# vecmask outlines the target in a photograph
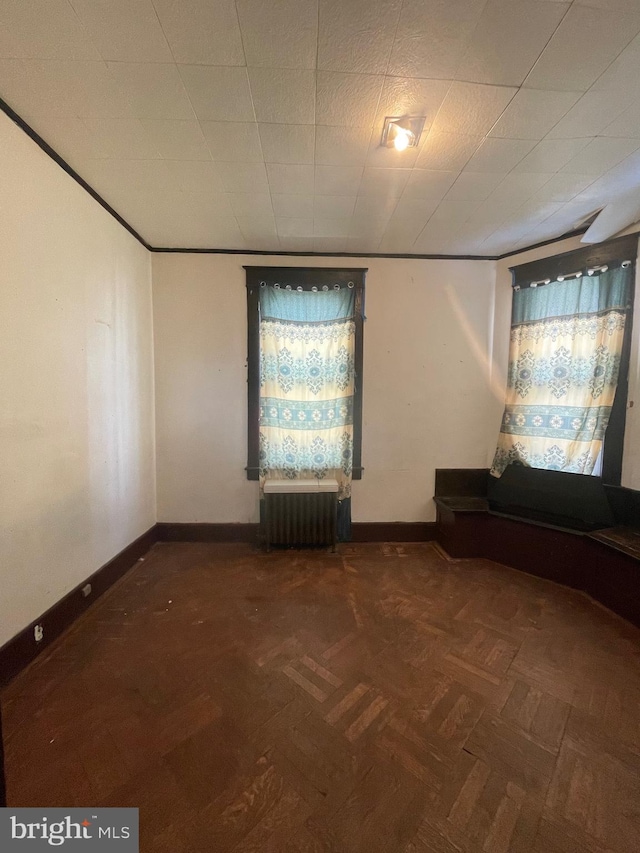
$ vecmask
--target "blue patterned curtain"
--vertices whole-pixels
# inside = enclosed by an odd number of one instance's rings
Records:
[[[260,456],[261,478],[286,478],[290,479],[335,477],[338,481],[340,501],[350,496],[352,475],[355,324],[354,318],[355,292],[352,288],[323,291],[301,291],[265,286],[260,290]]]
[[[593,276],[514,291],[506,405],[491,473],[498,478],[510,463],[543,469],[592,474],[601,453],[617,385],[627,312],[630,307],[634,268],[619,267]]]

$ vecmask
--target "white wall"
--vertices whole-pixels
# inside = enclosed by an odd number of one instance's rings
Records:
[[[585,247],[578,236],[516,255],[496,263],[495,316],[495,331],[492,357],[496,388],[502,388],[501,395],[494,395],[495,404],[493,409],[487,454],[487,464],[491,464],[495,450],[497,436],[502,416],[508,357],[512,291],[510,267]],[[630,366],[628,402],[623,459],[622,486],[640,490],[640,272],[636,267],[636,286]],[[635,229],[631,228],[622,233],[630,233]]]
[[[367,266],[364,344],[363,480],[354,484],[352,510],[355,521],[432,520],[435,467],[484,467],[493,409],[489,356],[492,348],[494,264],[489,262],[370,259],[252,257],[237,255],[158,254],[153,257],[157,449],[158,520],[178,522],[252,522],[258,519],[257,484],[246,480],[246,297],[243,265]]]
[[[150,267],[150,254],[4,115],[0,113],[0,644],[9,639],[155,523],[154,423]]]

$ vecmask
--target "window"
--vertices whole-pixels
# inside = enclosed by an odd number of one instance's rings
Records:
[[[321,476],[338,467],[338,453],[344,458],[348,480],[361,478],[363,325],[365,269],[346,269],[278,267],[246,267],[248,322],[248,434],[247,479],[258,480],[268,474],[293,478],[300,476]],[[344,430],[331,429],[333,418]],[[326,387],[332,382],[334,393]]]
[[[491,474],[499,478],[508,465],[600,476],[605,484],[620,485],[630,351],[637,234],[610,242],[512,268],[514,290],[506,404]]]

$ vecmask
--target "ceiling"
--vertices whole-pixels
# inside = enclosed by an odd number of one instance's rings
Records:
[[[496,255],[561,235],[608,202],[640,183],[640,2],[634,0],[146,0],[0,0],[0,96],[152,246],[328,252]],[[379,146],[384,116],[427,115],[419,147],[401,152]]]

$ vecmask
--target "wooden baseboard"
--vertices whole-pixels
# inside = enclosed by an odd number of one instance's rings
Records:
[[[357,542],[422,542],[435,540],[437,529],[436,522],[353,522],[352,527],[352,541]]]
[[[70,626],[87,609],[130,569],[132,565],[158,541],[157,524],[147,531],[55,604],[48,610],[0,648],[0,688],[7,683],[21,671]],[[37,624],[43,626],[43,640],[36,642],[34,636],[34,628]],[[92,592],[87,598],[83,597],[81,590],[88,583],[92,584]]]
[[[157,526],[158,530],[158,540],[163,541],[194,542],[242,542],[257,543],[259,525],[255,523],[177,523],[159,522]]]

